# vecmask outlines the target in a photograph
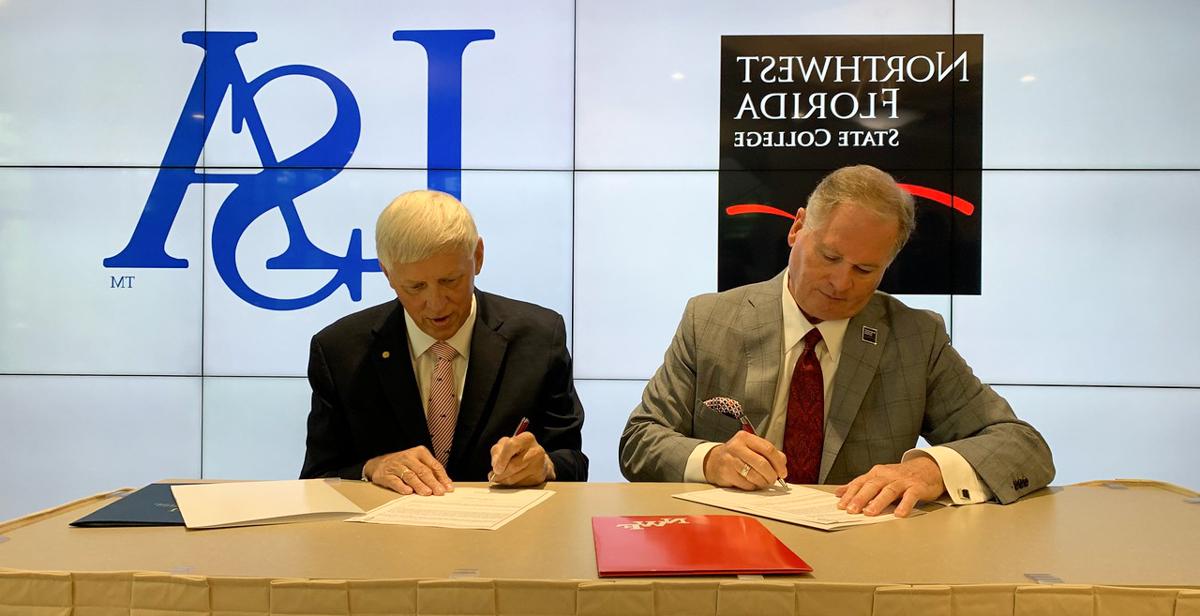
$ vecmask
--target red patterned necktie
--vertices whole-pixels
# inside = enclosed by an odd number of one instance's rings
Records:
[[[427,422],[435,457],[443,466],[447,464],[454,433],[458,409],[458,404],[453,362],[458,353],[453,347],[444,341],[438,341],[429,348],[436,358],[436,363],[433,370],[428,392]]]
[[[821,455],[823,449],[824,399],[824,385],[821,367],[815,353],[816,344],[822,339],[818,329],[814,326],[803,338],[804,348],[795,366],[790,384],[784,442],[784,452],[787,459],[788,478],[789,483],[816,484],[819,478]]]

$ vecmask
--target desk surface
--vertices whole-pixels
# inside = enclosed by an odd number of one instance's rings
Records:
[[[329,579],[448,578],[457,570],[478,570],[478,577],[499,579],[596,580],[590,517],[600,515],[656,515],[733,513],[671,498],[674,493],[707,488],[696,484],[551,484],[546,486],[556,495],[498,531],[473,531],[321,521],[281,525],[191,531],[178,527],[142,528],[71,528],[67,523],[110,502],[102,499],[85,500],[42,515],[0,524],[0,568],[39,571],[156,571],[211,576]],[[1154,485],[1108,484],[1048,488],[1008,506],[990,504],[938,509],[914,518],[830,533],[763,519],[770,530],[815,568],[811,575],[779,580],[875,584],[1029,584],[1027,573],[1051,574],[1068,584],[1175,587],[1200,587],[1200,503],[1189,502],[1189,495]],[[340,482],[336,487],[363,508],[375,507],[396,495],[362,482]]]

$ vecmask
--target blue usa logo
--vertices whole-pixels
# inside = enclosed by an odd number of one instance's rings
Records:
[[[344,286],[353,302],[362,300],[362,274],[381,271],[377,259],[363,259],[361,229],[352,229],[343,254],[316,246],[306,233],[295,204],[297,198],[322,186],[341,173],[355,152],[362,129],[359,108],[352,92],[340,78],[315,66],[295,64],[276,67],[248,80],[236,55],[238,48],[258,40],[256,32],[188,32],[183,33],[182,42],[203,48],[204,55],[170,139],[155,180],[138,221],[125,248],[102,261],[106,268],[188,268],[188,260],[167,254],[166,242],[188,188],[194,184],[227,184],[235,186],[214,216],[211,245],[214,266],[224,284],[238,297],[256,307],[272,310],[296,310],[314,305]],[[429,67],[428,90],[427,185],[461,198],[461,155],[462,57],[471,42],[495,39],[494,30],[394,31],[392,40],[417,43],[425,49]],[[261,89],[274,80],[286,76],[302,76],[319,81],[332,94],[336,107],[335,118],[323,136],[290,157],[277,159],[254,98]],[[255,220],[277,208],[287,229],[287,249],[265,262],[267,270],[322,270],[332,272],[328,281],[310,294],[293,297],[273,297],[253,289],[238,270],[235,255],[243,234]],[[229,95],[235,134],[247,129],[262,165],[257,173],[210,173],[197,165],[227,91]]]

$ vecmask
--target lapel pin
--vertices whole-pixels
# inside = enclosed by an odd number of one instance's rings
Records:
[[[863,326],[862,331],[862,341],[873,345],[877,345],[878,331],[874,328],[866,326]]]
[[[388,359],[390,356],[390,351],[383,351],[381,355],[383,359]]]

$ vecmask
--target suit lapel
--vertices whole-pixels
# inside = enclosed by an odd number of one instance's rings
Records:
[[[483,426],[481,419],[492,395],[497,378],[501,371],[509,341],[499,331],[504,318],[490,309],[486,294],[476,291],[477,308],[476,323],[472,335],[466,380],[457,418],[452,448],[448,466],[452,467],[472,449],[472,444]]]
[[[874,379],[889,335],[889,329],[884,318],[882,303],[876,294],[861,312],[851,319],[847,327],[836,374],[834,379],[831,403],[825,425],[826,432],[819,481],[824,482],[845,441],[867,391]],[[866,342],[869,332],[863,328],[875,329],[875,343]]]
[[[746,363],[746,399],[742,401],[744,411],[759,435],[766,434],[768,416],[772,408],[780,366],[782,350],[782,308],[781,304],[783,277],[782,273],[761,285],[757,285],[745,295],[748,328],[745,333],[743,350]]]
[[[400,437],[397,442],[424,444],[427,448],[433,449],[425,417],[424,410],[409,350],[403,308],[397,300],[394,310],[387,313],[372,329],[374,337],[368,360],[377,374],[390,410],[382,419],[384,423],[379,427],[385,434],[394,433]]]

